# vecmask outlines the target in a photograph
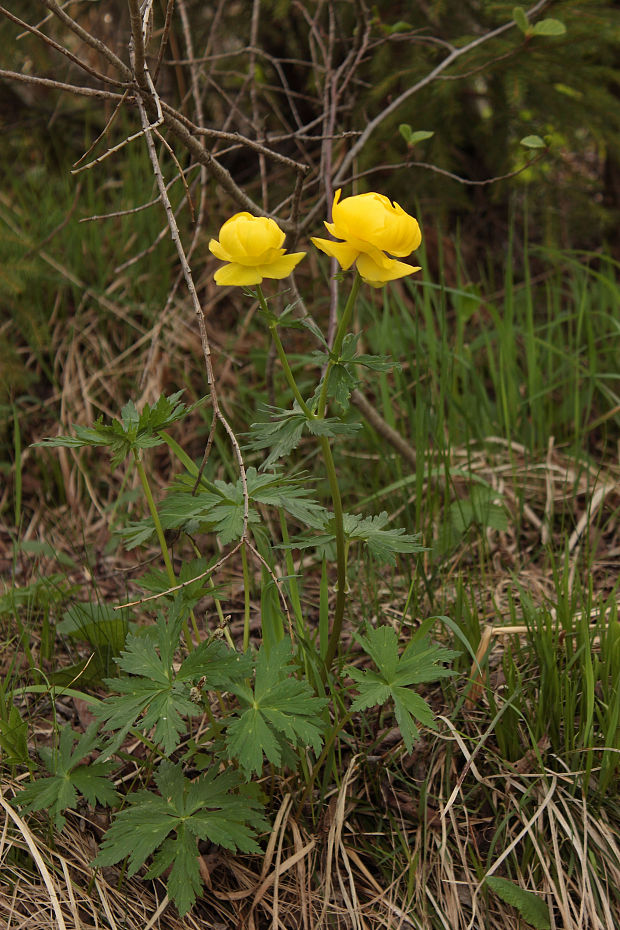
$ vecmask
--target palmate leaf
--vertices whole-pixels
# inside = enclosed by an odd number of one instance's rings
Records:
[[[372,706],[380,706],[392,700],[396,719],[406,748],[409,753],[420,734],[415,721],[435,729],[435,721],[433,713],[427,702],[412,690],[412,685],[422,682],[432,681],[455,673],[438,663],[448,662],[458,654],[452,650],[431,643],[426,636],[415,636],[400,657],[397,635],[390,625],[368,630],[366,637],[355,634],[355,638],[375,664],[376,670],[350,667],[347,672],[356,683],[360,693],[351,706],[352,711],[360,711]]]
[[[290,641],[285,638],[268,650],[262,645],[257,656],[254,689],[247,685],[235,686],[230,689],[237,695],[242,709],[239,716],[228,725],[226,740],[230,756],[238,761],[246,776],[262,772],[263,756],[278,766],[282,758],[282,739],[294,746],[311,746],[316,754],[321,750],[323,724],[320,714],[327,703],[325,699],[316,697],[307,682],[294,677],[291,668],[292,657]]]
[[[116,467],[134,450],[157,446],[164,441],[158,433],[184,417],[202,402],[204,398],[189,407],[179,401],[183,392],[179,391],[167,397],[162,394],[153,406],[146,404],[140,414],[131,400],[122,408],[121,419],[105,424],[101,416],[92,427],[74,426],[72,436],[63,435],[43,440],[32,445],[54,447],[81,447],[85,446],[110,447],[112,467]]]
[[[349,333],[344,338],[340,355],[337,359],[330,351],[314,351],[311,356],[313,361],[322,368],[330,361],[332,362],[328,377],[327,396],[334,399],[344,409],[348,409],[350,393],[358,386],[359,378],[357,372],[357,366],[362,366],[375,371],[387,371],[400,366],[387,356],[377,356],[357,353],[357,345],[362,333]],[[317,394],[322,390],[322,382],[317,389]]]
[[[64,827],[67,819],[62,815],[67,809],[75,808],[79,793],[93,806],[98,803],[106,805],[116,805],[119,796],[108,777],[115,767],[116,763],[106,762],[82,763],[98,746],[97,724],[93,724],[78,737],[75,747],[74,742],[77,735],[68,725],[61,730],[58,749],[42,747],[39,753],[50,775],[36,780],[24,788],[16,797],[16,803],[26,812],[46,810],[53,819],[55,828],[60,832]]]
[[[299,445],[307,418],[296,403],[291,411],[269,406],[264,408],[271,416],[271,420],[251,423],[245,447],[250,451],[257,451],[265,449],[271,450],[262,465],[263,469],[268,468]]]
[[[395,553],[414,553],[424,551],[424,547],[420,546],[420,535],[407,535],[402,528],[385,528],[389,520],[388,514],[384,511],[377,515],[364,518],[349,514],[345,515],[345,534],[350,541],[359,540],[365,542],[373,556],[380,562],[395,565]]]
[[[304,429],[317,436],[324,436],[330,438],[340,435],[350,434],[361,428],[360,423],[344,423],[336,418],[316,418],[308,417],[295,402],[291,411],[269,406],[263,408],[272,415],[270,421],[252,423],[245,446],[250,452],[265,449],[271,450],[261,466],[261,471],[275,464],[278,460],[292,451],[299,445]]]
[[[390,528],[386,526],[389,520],[388,514],[384,512],[377,515],[365,518],[352,514],[343,514],[345,538],[350,542],[364,542],[373,556],[381,563],[395,565],[395,554],[415,553],[424,551],[424,547],[420,545],[420,536],[407,534],[402,528]],[[316,533],[310,537],[297,538],[291,543],[291,547],[303,549],[313,547],[320,551],[335,540],[335,525],[332,517],[325,526],[324,532]]]
[[[201,486],[193,493],[195,478],[188,475],[176,477],[171,491],[160,505],[160,519],[165,530],[180,529],[190,533],[201,532],[215,532],[222,546],[240,539],[243,531],[244,500],[241,479],[234,483],[217,480],[208,489]],[[255,527],[262,522],[257,508],[259,504],[283,508],[306,527],[323,528],[330,514],[313,498],[308,482],[276,473],[259,473],[255,467],[249,467],[246,474],[249,503],[249,525]],[[150,518],[138,524],[133,524],[122,533],[133,545],[146,540],[155,531]]]
[[[117,815],[105,836],[94,865],[107,866],[129,857],[129,876],[134,874],[158,848],[146,877],[153,878],[159,876],[172,864],[167,889],[182,916],[189,910],[202,886],[198,861],[197,840],[207,840],[231,850],[255,853],[260,852],[255,834],[268,828],[261,806],[254,793],[242,784],[239,773],[228,771],[221,773],[209,772],[192,782],[184,776],[180,764],[163,761],[154,777],[160,794],[142,790],[129,797],[128,806]]]
[[[107,697],[94,711],[104,729],[114,732],[115,736],[106,747],[105,754],[109,756],[118,749],[132,726],[147,732],[153,730],[152,739],[162,745],[165,753],[170,754],[177,748],[186,729],[184,717],[196,716],[203,711],[191,700],[191,686],[197,679],[205,677],[205,690],[230,688],[234,683],[248,676],[250,668],[249,659],[237,654],[220,641],[205,641],[197,647],[175,673],[172,660],[178,645],[182,617],[178,616],[168,622],[161,616],[156,627],[128,637],[125,649],[117,661],[120,668],[127,673],[128,677],[106,680],[106,684],[117,693]]]

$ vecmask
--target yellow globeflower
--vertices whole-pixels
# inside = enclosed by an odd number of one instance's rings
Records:
[[[341,190],[337,189],[335,195],[332,210],[333,223],[325,222],[326,229],[340,242],[313,237],[311,241],[325,253],[337,259],[343,270],[347,270],[355,262],[359,273],[366,283],[374,287],[380,287],[388,282],[420,270],[419,268],[397,260],[388,256],[405,257],[420,246],[421,232],[416,219],[409,215],[396,203],[392,203],[386,196],[373,192],[352,196],[340,201]]]
[[[253,285],[260,284],[264,278],[282,279],[288,276],[306,253],[302,252],[287,254],[282,246],[285,235],[274,220],[264,217],[256,217],[246,212],[240,212],[231,217],[220,229],[219,239],[210,239],[209,249],[217,258],[227,263],[215,272],[215,282],[219,285]]]

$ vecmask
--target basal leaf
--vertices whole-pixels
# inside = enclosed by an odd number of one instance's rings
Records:
[[[76,806],[78,794],[82,794],[91,805],[98,803],[114,805],[119,798],[108,777],[117,765],[109,762],[82,764],[82,760],[93,752],[98,743],[97,725],[93,724],[83,733],[78,736],[75,748],[74,744],[77,734],[67,725],[61,730],[58,748],[41,747],[40,755],[50,775],[43,778],[38,778],[24,788],[16,797],[16,802],[25,812],[47,810],[57,830],[61,831],[66,823],[64,812]]]
[[[435,725],[433,712],[425,700],[412,689],[412,685],[421,681],[429,681],[452,673],[438,663],[449,661],[456,654],[451,650],[432,645],[425,637],[416,638],[405,650],[403,656],[399,656],[397,635],[391,626],[382,626],[375,629],[369,629],[366,636],[354,634],[355,638],[375,664],[376,669],[350,667],[347,672],[357,685],[360,695],[353,701],[351,709],[357,711],[373,706],[381,706],[390,700],[393,702],[395,715],[406,749],[410,752],[419,735],[416,721],[432,729]]]
[[[263,817],[260,803],[240,782],[239,773],[210,771],[193,781],[185,778],[180,764],[163,761],[154,777],[161,795],[142,790],[128,797],[128,806],[117,814],[103,841],[94,865],[111,865],[129,856],[129,875],[134,874],[151,855],[155,854],[147,876],[156,878],[172,866],[168,879],[167,891],[182,914],[189,910],[202,886],[198,863],[197,839],[208,840],[229,849],[255,853],[260,851],[256,841],[256,831],[266,829],[268,825]]]
[[[185,823],[180,823],[177,828],[176,836],[167,838],[159,851],[153,858],[153,863],[146,876],[148,878],[155,878],[162,874],[168,867],[172,865],[167,881],[167,889],[169,897],[173,900],[181,916],[185,915],[191,908],[202,888],[202,880],[197,852],[197,843],[189,828]]]
[[[279,765],[282,757],[282,737],[293,746],[310,745],[317,753],[320,749],[324,724],[320,715],[327,701],[316,696],[305,680],[296,678],[291,669],[291,642],[286,638],[268,648],[263,644],[257,655],[254,688],[237,686],[231,689],[239,699],[242,709],[238,717],[229,724],[227,730],[227,745],[230,756],[238,760],[246,775],[262,771],[263,753],[274,765]]]

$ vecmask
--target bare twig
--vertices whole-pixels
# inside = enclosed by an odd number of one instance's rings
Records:
[[[23,73],[0,69],[0,79],[12,80],[27,84],[36,85],[81,96],[92,97],[117,101],[122,100],[124,95],[95,88],[91,88],[67,83],[32,75],[24,74]]]
[[[166,47],[168,42],[172,20],[172,16],[174,8],[174,0],[167,0],[165,18],[157,59],[153,71],[153,80],[156,85]]]
[[[145,86],[145,81],[144,72],[146,67],[145,52],[145,24],[148,11],[142,14],[139,0],[128,0],[128,4],[130,19],[131,36],[130,45],[130,56],[136,80],[141,87]]]
[[[535,164],[545,156],[547,149],[543,149],[535,156],[515,170],[502,175],[480,180],[474,180],[466,178],[427,162],[409,161],[379,165],[352,175],[343,181],[343,185],[358,179],[378,172],[408,168],[422,168],[449,178],[465,186],[485,186],[516,177]]]
[[[460,48],[455,48],[434,68],[418,81],[395,98],[392,102],[385,106],[377,116],[369,122],[359,138],[350,149],[344,158],[334,179],[334,187],[341,186],[348,171],[355,159],[360,153],[375,130],[408,99],[430,84],[457,60],[481,45],[496,38],[515,27],[515,21],[511,21],[478,37]],[[545,6],[548,0],[540,0],[526,12],[526,16],[531,19]]]
[[[0,14],[4,15],[9,20],[20,26],[38,38],[43,42],[67,58],[87,73],[101,81],[116,86],[123,86],[121,81],[109,77],[92,67],[86,62],[79,58],[70,51],[45,34],[35,27],[30,25],[19,18],[2,6],[0,6]]]
[[[85,29],[77,23],[61,8],[55,0],[41,0],[42,3],[53,13],[73,32],[88,45],[100,54],[120,73],[124,80],[130,82],[134,78],[131,70],[105,43],[93,36]]]

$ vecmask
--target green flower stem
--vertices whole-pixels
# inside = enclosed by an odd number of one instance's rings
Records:
[[[269,326],[280,362],[282,366],[286,379],[293,393],[295,398],[301,409],[308,418],[314,418],[315,416],[306,403],[297,385],[285,351],[279,336],[277,329],[277,321],[273,321]],[[265,314],[269,317],[270,313],[260,283],[257,287],[257,294],[260,305]]]
[[[337,589],[335,610],[325,658],[324,673],[328,670],[338,650],[344,612],[347,582],[346,561],[346,551],[342,503],[336,469],[331,448],[327,437],[321,436],[319,442],[322,451],[332,498],[336,541],[337,571]]]
[[[338,361],[342,347],[343,341],[350,323],[352,315],[362,281],[360,274],[356,272],[355,279],[339,324],[331,351],[331,356],[326,368],[317,411],[319,417],[324,418],[327,404],[327,396],[330,371]]]
[[[176,586],[177,580],[170,557],[164,533],[144,467],[138,450],[134,450],[134,460],[140,479],[150,513],[152,518],[162,554],[169,582],[171,587]],[[188,650],[192,652],[193,646],[187,622],[184,622],[184,633]],[[192,611],[192,618],[196,635],[198,636],[195,618]]]
[[[350,721],[354,715],[350,710],[334,727],[326,740],[321,753],[314,766],[309,778],[306,778],[306,785],[296,810],[296,818],[300,817],[305,803],[312,789],[314,783],[330,751],[334,745],[337,735]]]
[[[337,590],[335,610],[325,658],[325,670],[329,669],[338,650],[343,620],[347,585],[347,550],[345,538],[341,497],[333,455],[327,437],[320,437],[319,441],[322,449],[333,502],[337,561]],[[350,323],[362,280],[357,272],[336,334],[331,352],[331,357],[326,368],[317,411],[317,416],[324,419],[327,405],[327,395],[330,371],[339,358],[344,338]]]
[[[335,610],[325,659],[324,674],[332,663],[338,649],[344,614],[347,580],[347,557],[342,503],[336,469],[331,448],[327,437],[321,436],[318,440],[323,456],[333,504],[337,561],[337,590]],[[288,383],[300,408],[309,419],[325,418],[329,375],[332,367],[336,364],[341,352],[343,341],[352,316],[362,279],[357,272],[352,288],[340,321],[325,374],[316,414],[309,408],[299,390],[277,330],[277,320],[270,324],[270,328],[278,356]],[[260,285],[257,288],[258,299],[262,309],[269,315],[267,304]]]
[[[177,585],[177,579],[171,561],[166,542],[164,533],[145,470],[138,451],[134,451],[134,459],[154,525],[160,546],[169,581],[171,586]]]

